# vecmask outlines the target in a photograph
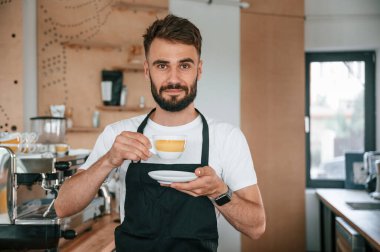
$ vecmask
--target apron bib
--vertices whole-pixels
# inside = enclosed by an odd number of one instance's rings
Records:
[[[145,252],[149,251],[166,252],[174,251],[205,252],[217,252],[218,238],[216,215],[214,206],[206,196],[194,197],[171,188],[163,187],[155,180],[149,177],[148,172],[159,170],[169,170],[194,172],[196,168],[208,165],[209,143],[208,125],[203,115],[198,111],[202,119],[203,126],[202,135],[203,139],[202,144],[202,156],[200,164],[161,164],[143,163],[139,162],[130,164],[127,171],[125,181],[126,189],[124,210],[125,208],[125,217],[123,222],[115,230],[115,243],[117,252]],[[155,110],[154,108],[146,117],[138,128],[137,132],[143,133],[145,127],[150,116]]]

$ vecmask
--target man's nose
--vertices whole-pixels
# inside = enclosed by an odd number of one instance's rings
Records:
[[[168,82],[171,83],[180,83],[180,74],[178,70],[179,69],[174,68],[172,69],[171,70],[169,74],[169,77]]]

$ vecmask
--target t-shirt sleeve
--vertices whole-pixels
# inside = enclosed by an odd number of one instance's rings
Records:
[[[111,148],[115,138],[115,134],[110,126],[107,126],[97,139],[93,149],[90,154],[87,160],[86,161],[79,169],[87,169],[93,164],[100,158]]]
[[[238,190],[251,185],[257,184],[256,172],[255,172],[251,154],[248,144],[245,137],[239,128],[234,128],[227,136],[224,146],[223,155],[223,168],[222,177],[226,184],[234,191]]]

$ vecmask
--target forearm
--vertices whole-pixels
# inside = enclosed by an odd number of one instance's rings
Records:
[[[249,237],[253,239],[257,239],[264,233],[265,227],[265,214],[264,209],[262,204],[255,203],[244,199],[233,193],[232,197],[230,202],[222,206],[216,206],[217,208],[230,224],[236,228],[239,231],[243,233]]]
[[[56,212],[59,217],[64,217],[72,215],[82,210],[90,203],[97,193],[100,187],[110,172],[111,172],[113,168],[108,162],[104,155],[103,157],[86,170],[79,172],[70,178],[66,180],[59,190],[58,196],[54,204]]]
[[[111,147],[106,154],[86,170],[79,173],[66,180],[60,189],[58,196],[55,202],[55,209],[58,216],[63,217],[72,215],[84,209],[91,201],[97,193],[100,187],[106,178],[113,169],[122,165],[125,160],[139,161],[140,160],[147,160],[152,154],[148,151],[151,146],[149,140],[143,134],[136,132],[122,131],[115,139]]]

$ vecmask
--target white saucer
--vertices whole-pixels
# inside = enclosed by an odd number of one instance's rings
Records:
[[[157,171],[152,171],[148,173],[149,176],[157,181],[162,184],[170,184],[173,182],[188,182],[196,179],[198,177],[194,174],[196,173],[180,171],[163,170],[159,170]]]

